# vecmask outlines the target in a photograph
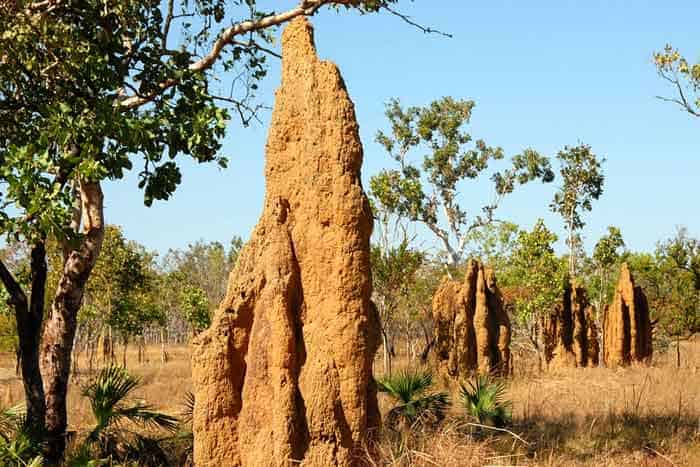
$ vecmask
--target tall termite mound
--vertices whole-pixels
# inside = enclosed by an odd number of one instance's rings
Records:
[[[615,292],[612,304],[606,307],[603,326],[604,337],[603,356],[606,366],[612,367],[629,365],[633,362],[650,363],[652,355],[652,328],[646,296],[640,287],[636,285],[627,264],[622,264],[619,280]]]
[[[593,310],[588,301],[584,288],[576,285],[567,280],[565,285],[561,303],[557,305],[552,313],[543,320],[543,324],[545,351],[545,357],[549,367],[553,368],[562,367],[582,367],[598,365],[597,332],[593,315]]]
[[[510,367],[510,351],[511,323],[503,306],[503,302],[493,271],[474,260],[469,260],[463,282],[445,279],[434,295],[432,305],[435,334],[434,352],[437,363],[441,370],[451,378],[463,378],[475,372],[488,373],[507,374]]]
[[[369,242],[373,224],[370,208],[361,184],[360,173],[363,154],[354,109],[336,65],[317,59],[311,24],[300,18],[288,25],[282,36],[282,81],[277,93],[266,150],[266,191],[263,213],[231,274],[227,293],[208,330],[195,339],[192,362],[195,393],[194,430],[196,466],[356,466],[355,455],[379,421],[375,386],[372,377],[372,363],[378,344],[378,319],[371,297]]]

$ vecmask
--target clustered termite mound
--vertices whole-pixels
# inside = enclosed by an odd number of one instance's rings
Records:
[[[603,358],[607,367],[626,366],[634,362],[646,364],[650,363],[653,351],[652,346],[652,326],[647,299],[641,287],[636,285],[627,264],[622,264],[619,280],[614,295],[612,304],[607,307],[604,314],[604,333]]]
[[[576,285],[567,280],[564,286],[562,301],[557,305],[552,313],[545,317],[542,321],[545,360],[549,368],[568,367],[596,367],[599,363],[599,347],[593,307],[589,303],[584,288]]]
[[[486,268],[477,261],[471,260],[467,263],[464,281],[444,280],[433,297],[432,307],[434,324],[434,354],[436,362],[442,373],[453,379],[464,378],[476,372],[503,375],[507,375],[510,370],[510,352],[511,324],[503,305],[503,301],[493,271]]]
[[[195,464],[199,466],[285,466],[293,464],[312,466],[350,466],[359,463],[355,457],[379,422],[375,383],[372,377],[372,363],[378,344],[379,320],[371,300],[370,243],[373,217],[359,178],[363,154],[353,105],[336,65],[317,59],[311,25],[304,19],[294,20],[282,35],[282,82],[277,92],[266,151],[266,193],[263,213],[231,274],[227,293],[208,330],[195,339],[193,356]]]

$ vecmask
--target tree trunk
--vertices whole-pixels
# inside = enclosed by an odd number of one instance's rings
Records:
[[[128,338],[125,337],[123,341],[123,356],[122,354],[123,359],[123,363],[122,365],[125,370],[127,367],[127,352],[128,342]]]
[[[39,353],[47,273],[46,254],[44,242],[37,242],[31,250],[31,296],[30,301],[15,279],[2,262],[0,262],[0,277],[10,297],[8,304],[14,309],[19,343],[18,356],[24,387],[26,404],[26,415],[28,423],[36,427],[44,427],[46,410],[44,389],[39,364]]]
[[[382,328],[383,347],[384,351],[384,368],[385,376],[391,376],[391,352],[389,346],[389,340],[387,332]]]
[[[161,333],[161,363],[163,364],[167,363],[168,359],[168,357],[166,349],[165,328],[161,328],[160,335]]]
[[[67,420],[66,400],[71,364],[71,357],[77,322],[77,315],[81,305],[86,283],[98,257],[104,236],[103,207],[103,196],[99,183],[80,182],[80,190],[81,216],[83,237],[80,245],[76,246],[66,242],[63,247],[63,269],[51,307],[44,331],[41,360],[42,371],[46,384],[46,400],[47,460],[49,464],[59,464],[65,452]]]
[[[21,377],[21,354],[20,349],[18,344],[14,344],[15,357],[16,355],[15,375],[17,377]]]
[[[81,327],[78,321],[76,328],[74,339],[74,346],[72,352],[73,354],[72,359],[73,365],[72,374],[74,381],[78,381],[80,370],[80,341]]]
[[[607,299],[606,289],[607,283],[607,272],[603,270],[601,281],[601,291],[599,305],[596,311],[596,322],[597,330],[596,339],[598,340],[599,350],[599,355],[604,355],[604,324],[601,316],[604,311],[605,303],[604,303]],[[599,358],[598,367],[604,367],[604,358]]]
[[[138,360],[139,364],[148,363],[148,360],[146,356],[146,342],[145,335],[141,335],[138,340]]]
[[[572,279],[576,276],[576,272],[575,268],[576,264],[575,252],[574,239],[573,214],[573,207],[571,210],[569,223],[568,226],[568,232],[569,250],[570,254],[569,259],[569,274]]]
[[[97,344],[93,344],[92,340],[85,344],[89,347],[87,347],[88,355],[88,373],[91,375],[94,367],[94,361],[97,345],[98,345],[99,345],[99,339]]]
[[[424,340],[424,344],[423,349],[420,354],[420,363],[426,363],[428,359],[431,350],[434,344],[434,340],[432,334],[428,330],[423,321],[419,321],[421,328],[423,332]]]
[[[537,357],[538,369],[538,374],[543,372],[545,360],[546,358],[544,354],[543,344],[544,340],[542,337],[542,328],[535,323],[529,326],[529,339],[535,351]]]

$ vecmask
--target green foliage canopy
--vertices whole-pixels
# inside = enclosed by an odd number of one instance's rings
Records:
[[[180,296],[181,303],[180,305],[186,320],[192,327],[195,333],[199,332],[207,328],[211,322],[211,318],[210,305],[205,292],[201,289],[195,286],[185,286],[182,290]]]
[[[560,163],[560,173],[562,184],[556,193],[550,206],[551,210],[561,216],[566,226],[568,234],[567,243],[569,250],[569,271],[572,276],[576,275],[577,253],[577,248],[580,244],[580,239],[575,233],[584,227],[582,214],[591,210],[593,201],[599,199],[603,192],[604,177],[602,171],[602,163],[606,160],[593,153],[590,146],[583,144],[573,147],[566,147],[556,155]]]
[[[439,239],[449,254],[451,263],[456,264],[460,262],[466,242],[466,234],[471,230],[491,222],[500,200],[517,186],[538,179],[548,183],[554,176],[547,159],[530,148],[512,157],[510,168],[494,172],[491,176],[496,196],[493,202],[481,207],[481,213],[470,219],[465,209],[457,199],[459,184],[464,181],[479,178],[491,163],[504,158],[503,149],[486,144],[482,139],[475,140],[465,127],[470,123],[474,102],[444,97],[424,107],[403,107],[398,99],[390,100],[385,109],[391,128],[390,134],[379,130],[376,139],[397,164],[399,168],[384,170],[370,179],[371,194],[378,210],[425,224]],[[409,153],[426,151],[420,163],[413,162]]]
[[[144,191],[146,204],[169,197],[181,180],[175,157],[184,153],[199,162],[215,161],[225,166],[225,158],[217,156],[228,112],[216,106],[208,90],[204,73],[189,73],[184,65],[194,57],[194,41],[184,41],[182,49],[170,50],[163,32],[167,22],[159,2],[125,1],[117,4],[94,0],[85,2],[57,2],[50,8],[39,12],[20,8],[0,13],[0,49],[3,53],[0,63],[0,122],[4,129],[0,139],[0,186],[4,186],[0,203],[0,231],[31,239],[46,238],[50,233],[61,239],[68,235],[74,197],[73,180],[119,179],[133,167],[133,158],[139,155],[143,163],[139,185]],[[178,83],[140,107],[124,108],[118,104],[128,91],[141,95],[151,94],[166,79],[175,79]],[[199,14],[213,16],[211,1],[197,2]]]
[[[670,45],[666,45],[663,51],[654,53],[654,60],[658,73],[663,79],[669,83],[675,95],[674,97],[658,97],[662,100],[674,103],[680,106],[683,110],[696,117],[700,117],[700,63],[692,63],[682,56],[679,51]]]
[[[561,261],[555,253],[553,245],[557,240],[557,236],[547,228],[542,219],[539,219],[530,231],[521,231],[518,236],[516,244],[511,259],[511,267],[502,281],[506,285],[515,286],[520,292],[515,294],[515,310],[516,316],[521,323],[531,326],[545,313],[550,312],[556,303],[561,300],[563,291],[565,272]]]
[[[619,250],[625,246],[625,244],[620,229],[614,226],[608,226],[607,230],[607,234],[601,237],[594,247],[593,258],[596,264],[602,268],[608,268],[617,263],[620,257]]]

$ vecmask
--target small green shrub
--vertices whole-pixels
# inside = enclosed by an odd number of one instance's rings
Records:
[[[477,376],[474,382],[468,382],[466,385],[462,383],[460,393],[462,403],[468,414],[477,419],[480,424],[498,427],[503,427],[509,424],[512,420],[511,407],[511,402],[505,399],[506,388],[504,383],[487,376]]]
[[[142,401],[131,399],[133,392],[140,384],[140,380],[119,367],[110,367],[101,371],[98,377],[83,390],[83,396],[88,398],[95,421],[95,425],[90,431],[82,444],[75,449],[67,463],[71,467],[99,466],[108,463],[137,461],[139,466],[167,465],[167,457],[160,445],[160,440],[142,435],[128,430],[127,423],[135,424],[148,428],[156,428],[174,432],[179,427],[177,418],[156,411],[149,405]]]
[[[410,428],[418,424],[435,424],[443,419],[446,410],[449,405],[449,399],[447,394],[443,392],[430,393],[428,392],[433,383],[431,373],[419,373],[403,372],[377,381],[379,391],[387,394],[398,403],[386,415],[386,424],[389,428],[396,429],[402,426]]]
[[[41,454],[44,446],[38,441],[42,439],[42,434],[39,429],[30,425],[26,420],[24,408],[22,405],[0,410],[0,465],[5,466],[13,465],[25,467],[38,467],[43,465],[43,458]]]

